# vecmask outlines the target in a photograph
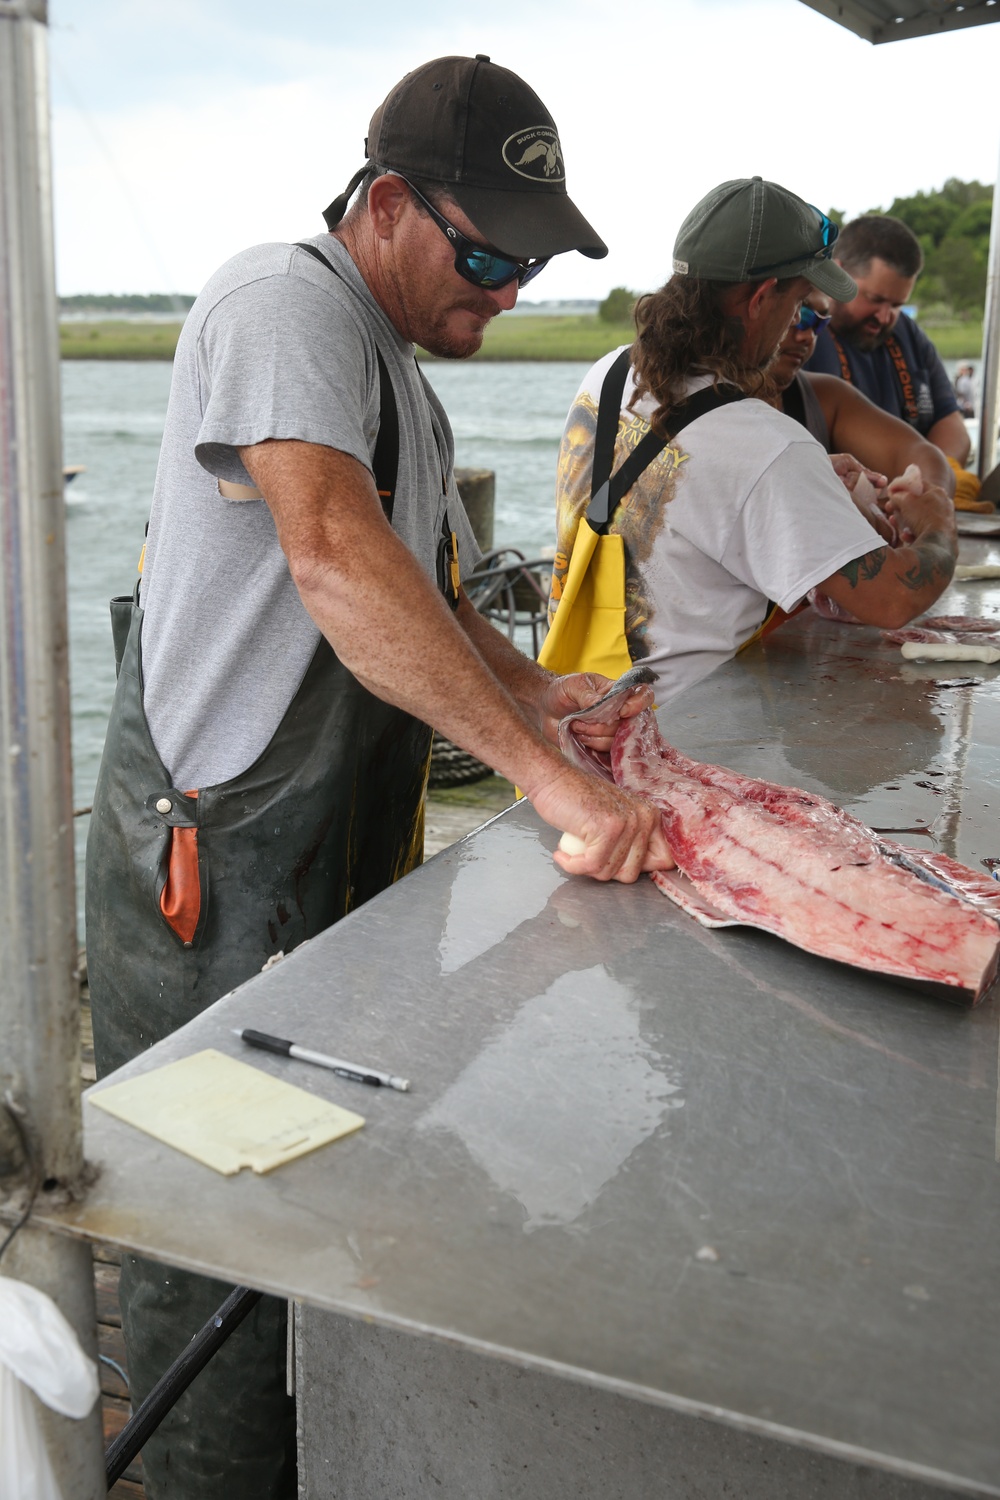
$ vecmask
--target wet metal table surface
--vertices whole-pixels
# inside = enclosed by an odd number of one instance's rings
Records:
[[[57,1219],[64,1228],[384,1324],[431,1334],[605,1387],[917,1473],[947,1475],[958,1491],[1000,1495],[1000,1210],[997,1191],[997,1000],[970,1011],[808,955],[752,930],[703,931],[648,884],[604,887],[563,877],[550,858],[557,837],[525,805],[507,813],[222,1002],[116,1076],[131,1076],[210,1045],[366,1114],[363,1131],[262,1177],[223,1178],[87,1106],[87,1152],[102,1174],[86,1202]],[[933,843],[975,867],[1000,858],[1000,667],[907,664],[871,630],[828,625],[807,614],[688,692],[664,716],[669,737],[688,753],[819,792],[913,844]],[[362,1089],[323,1071],[243,1049],[231,1028],[254,1026],[412,1077],[412,1094]],[[947,596],[949,611],[1000,613],[1000,592],[975,585]]]

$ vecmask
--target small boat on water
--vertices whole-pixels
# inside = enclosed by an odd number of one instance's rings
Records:
[[[79,474],[85,472],[86,466],[82,465],[68,465],[63,467],[63,474],[64,486],[68,486]]]

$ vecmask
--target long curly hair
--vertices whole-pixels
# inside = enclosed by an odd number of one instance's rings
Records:
[[[732,284],[675,274],[657,291],[639,298],[634,311],[637,335],[630,352],[636,384],[630,407],[649,395],[658,403],[650,425],[662,435],[668,414],[685,403],[684,381],[694,373],[711,372],[715,384],[733,384],[750,396],[758,395],[766,386],[765,372],[748,364],[743,350],[745,331],[742,320],[725,312],[722,297]],[[795,278],[779,281],[776,290],[783,291]]]

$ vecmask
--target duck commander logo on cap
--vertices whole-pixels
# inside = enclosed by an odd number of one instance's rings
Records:
[[[504,160],[513,171],[526,178],[551,182],[561,182],[565,180],[565,171],[559,138],[554,128],[549,126],[537,126],[512,134],[503,145],[502,154]]]
[[[454,56],[435,59],[413,70],[394,87],[372,117],[365,143],[367,163],[425,184],[439,185],[467,216],[482,239],[507,256],[524,261],[542,259],[574,249],[591,258],[604,258],[608,249],[566,193],[564,156],[554,120],[539,97],[518,75],[481,54],[471,58]],[[348,201],[367,169],[362,168],[323,214],[332,231],[346,212]]]

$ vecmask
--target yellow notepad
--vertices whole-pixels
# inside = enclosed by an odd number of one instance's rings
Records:
[[[88,1096],[89,1102],[223,1174],[232,1176],[245,1166],[260,1174],[362,1127],[364,1118],[212,1049],[208,1049]]]

